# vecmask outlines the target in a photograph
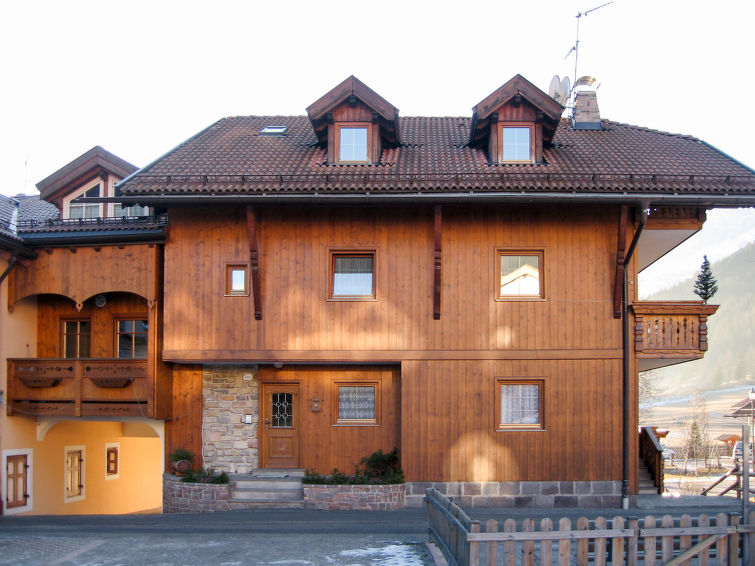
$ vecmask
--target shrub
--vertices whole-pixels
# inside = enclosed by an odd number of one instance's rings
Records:
[[[173,462],[177,462],[181,460],[186,460],[193,463],[194,455],[190,450],[183,448],[176,448],[169,456],[169,460]]]
[[[301,481],[306,484],[352,485],[377,484],[395,484],[404,483],[404,475],[399,466],[399,450],[395,448],[390,453],[384,453],[380,449],[368,457],[362,459],[360,465],[356,467],[354,475],[350,476],[335,468],[328,477],[318,473],[313,469],[309,469]]]
[[[225,471],[215,472],[214,468],[201,468],[197,471],[187,471],[182,478],[182,482],[191,483],[225,484],[229,484],[229,476]]]

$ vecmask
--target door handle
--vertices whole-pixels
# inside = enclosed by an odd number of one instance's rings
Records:
[[[269,428],[270,423],[270,419],[268,418],[264,420],[265,426],[265,430],[268,430]]]

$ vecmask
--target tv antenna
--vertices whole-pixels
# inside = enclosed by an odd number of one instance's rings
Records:
[[[573,52],[575,53],[574,84],[576,86],[578,74],[577,75],[578,67],[579,39],[579,26],[581,18],[608,5],[613,4],[613,0],[610,1],[583,12],[579,12],[576,16],[577,23],[576,30],[576,39],[575,43],[566,55],[564,59],[567,59],[569,55]]]

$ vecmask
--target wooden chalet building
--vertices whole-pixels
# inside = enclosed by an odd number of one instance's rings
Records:
[[[129,173],[105,195],[79,197],[82,206],[142,206],[160,215],[118,224],[61,221],[59,226],[22,227],[17,234],[36,256],[15,264],[7,279],[9,307],[37,296],[38,334],[36,356],[15,355],[8,363],[8,412],[15,418],[117,419],[164,423],[164,455],[181,446],[201,456],[202,465],[235,473],[284,468],[349,471],[372,451],[399,448],[408,485],[407,505],[420,505],[427,482],[473,505],[619,505],[622,497],[637,493],[641,441],[637,431],[637,371],[703,357],[707,344],[706,320],[717,308],[694,301],[638,302],[636,274],[701,228],[708,208],[755,206],[755,172],[700,140],[601,119],[593,92],[577,93],[573,117],[563,118],[564,107],[518,74],[475,106],[471,117],[400,117],[397,108],[352,76],[310,105],[305,116],[244,116],[221,119],[146,167]],[[56,202],[71,187],[41,188],[42,198]],[[88,354],[80,351],[84,326],[90,329]]]

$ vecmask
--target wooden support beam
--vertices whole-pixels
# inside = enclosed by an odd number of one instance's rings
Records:
[[[621,306],[623,287],[623,281],[625,269],[624,261],[626,252],[626,235],[628,220],[628,207],[624,204],[620,209],[616,263],[613,303],[613,318],[621,318]]]
[[[442,209],[440,205],[436,205],[434,209],[434,255],[433,278],[434,283],[433,294],[433,319],[439,320],[441,313],[441,262],[442,256],[441,239],[442,217]]]
[[[246,209],[247,221],[247,227],[250,255],[250,272],[252,287],[254,317],[257,321],[262,319],[261,304],[259,255],[256,228],[257,224],[257,217],[255,208],[247,205]]]

